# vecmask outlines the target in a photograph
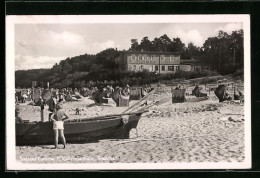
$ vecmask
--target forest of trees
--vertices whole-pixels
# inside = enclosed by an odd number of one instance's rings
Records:
[[[127,83],[131,85],[140,85],[161,80],[166,80],[176,78],[192,78],[216,74],[209,72],[184,72],[180,71],[174,74],[157,75],[157,74],[146,71],[140,72],[131,72],[121,71],[116,58],[126,51],[121,51],[111,48],[109,48],[94,55],[86,54],[65,59],[58,64],[54,64],[51,69],[20,70],[15,72],[15,83],[16,87],[31,87],[32,81],[38,81],[38,85],[45,87],[47,82],[49,82],[51,87],[59,88],[68,87],[81,87],[97,85],[105,85],[110,84],[115,85],[119,85]],[[189,43],[186,47],[179,37],[171,39],[165,34],[159,38],[155,38],[151,41],[146,37],[143,38],[139,44],[138,39],[131,39],[131,47],[128,49],[140,51],[154,51],[177,52],[181,53],[181,59],[192,59],[211,64],[216,71],[221,74],[229,74],[234,72],[238,69],[243,68],[244,53],[243,40],[244,37],[243,30],[233,31],[230,35],[220,30],[217,37],[209,37],[204,43],[202,47],[198,47],[192,43]]]

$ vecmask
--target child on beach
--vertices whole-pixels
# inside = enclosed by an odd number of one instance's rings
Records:
[[[62,140],[64,147],[65,149],[66,145],[66,140],[64,134],[64,125],[63,121],[67,119],[68,119],[68,117],[65,113],[65,112],[61,103],[58,103],[57,106],[57,111],[56,111],[52,114],[51,119],[53,122],[54,138],[55,149],[57,148],[58,144],[58,137],[60,136]]]

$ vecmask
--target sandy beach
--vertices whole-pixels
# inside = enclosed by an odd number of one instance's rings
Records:
[[[112,163],[167,163],[190,162],[241,162],[245,159],[244,128],[244,105],[239,103],[231,102],[227,102],[219,103],[212,91],[209,99],[204,100],[200,100],[194,96],[187,96],[185,103],[172,103],[170,94],[165,93],[154,95],[154,98],[147,99],[149,103],[157,97],[167,99],[164,103],[158,106],[153,106],[149,108],[149,112],[143,114],[136,129],[130,130],[130,139],[110,140],[103,140],[93,143],[72,144],[68,143],[66,149],[62,149],[62,145],[59,145],[59,149],[53,149],[54,145],[26,146],[16,146],[16,155],[17,161],[28,163]],[[95,105],[93,101],[85,98],[78,101],[64,103],[64,108],[71,118],[98,116],[121,113],[128,108],[120,107],[116,107],[111,100],[108,104],[104,104],[100,106]],[[21,112],[21,118],[33,121],[40,121],[40,107],[28,105],[28,103],[19,105]],[[75,108],[81,109],[81,115],[75,115]],[[45,111],[45,121],[48,121],[48,112],[46,106]],[[131,101],[130,106],[134,104],[136,101]]]

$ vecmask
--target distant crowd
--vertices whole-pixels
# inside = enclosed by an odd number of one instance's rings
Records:
[[[70,87],[58,89],[59,88],[53,88],[47,89],[40,87],[34,88],[20,89],[16,89],[15,94],[15,102],[18,103],[24,103],[27,101],[32,101],[35,103],[37,103],[41,97],[43,100],[47,97],[50,98],[50,94],[58,101],[67,101],[71,100],[72,96],[76,97],[82,95],[80,96],[86,97],[90,96],[97,91],[105,93],[112,93],[117,89],[121,90],[121,89],[125,87],[129,88],[129,95],[130,93],[130,88],[127,84],[123,87],[117,86],[113,87],[112,85],[108,85],[105,87],[100,88],[96,87],[90,87],[74,88],[70,88]],[[151,85],[145,85],[142,87],[142,95],[146,95],[150,90],[151,92]]]

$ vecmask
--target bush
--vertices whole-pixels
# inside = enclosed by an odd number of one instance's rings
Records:
[[[214,76],[218,75],[218,73],[210,71],[190,72],[192,71],[176,71],[175,73],[163,74],[155,74],[157,73],[147,71],[147,70],[135,72],[131,71],[124,71],[117,69],[112,70],[110,69],[103,69],[99,71],[93,71],[88,73],[86,72],[75,73],[75,75],[69,74],[62,79],[57,79],[52,81],[53,87],[61,88],[66,87],[92,87],[94,86],[99,87],[103,87],[109,84],[115,86],[122,86],[128,84],[131,86],[136,85],[138,86],[152,83],[156,83],[160,81],[166,80],[167,81],[175,79],[185,80],[203,77]],[[206,83],[215,82],[216,79],[209,78],[206,78],[195,81],[201,83]],[[237,74],[242,72],[237,71]]]

